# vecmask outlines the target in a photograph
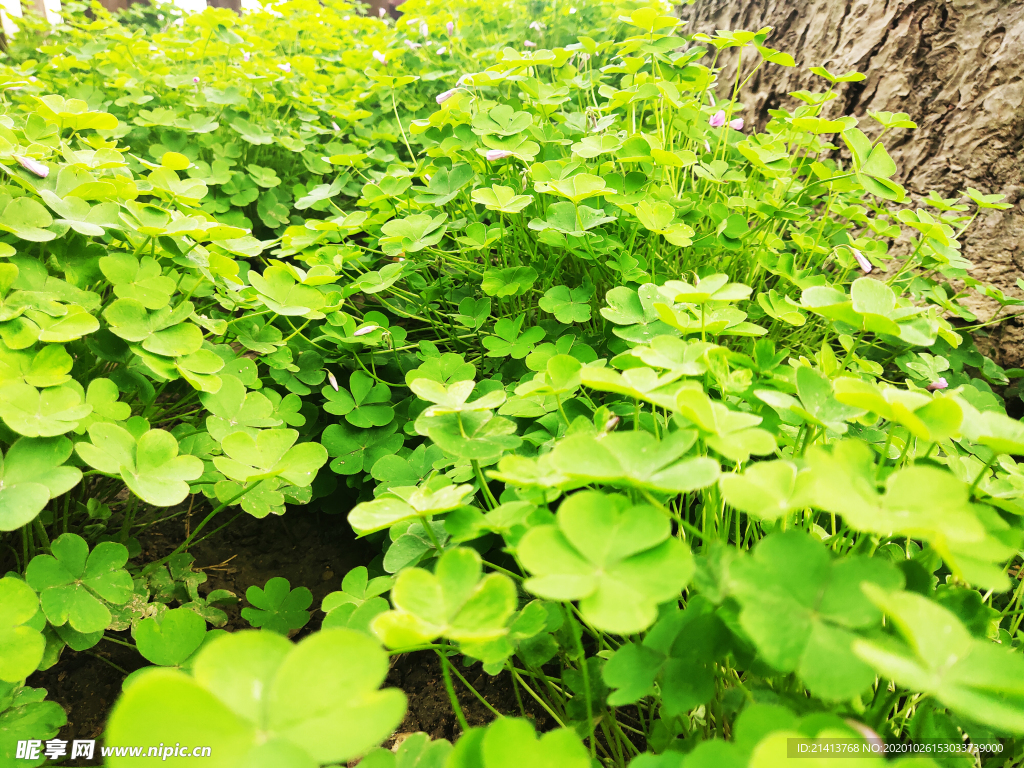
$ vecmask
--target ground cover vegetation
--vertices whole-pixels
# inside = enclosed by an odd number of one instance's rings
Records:
[[[980,191],[908,200],[884,143],[915,128],[907,114],[839,115],[829,107],[864,75],[813,69],[820,87],[794,93],[759,132],[734,95],[762,67],[793,66],[790,55],[770,48],[770,30],[690,35],[667,7],[640,4],[407,0],[400,20],[370,18],[348,3],[299,0],[240,17],[216,8],[169,25],[120,23],[100,9],[68,8],[60,28],[14,39],[0,74],[0,443],[0,542],[8,571],[0,586],[0,765],[42,765],[12,757],[17,740],[53,738],[66,716],[25,678],[124,629],[150,666],[130,676],[109,719],[106,744],[185,743],[211,745],[210,765],[334,766],[364,756],[364,766],[778,766],[791,736],[1000,745],[1001,754],[938,754],[904,761],[951,766],[1010,765],[1024,735],[1021,550],[1024,428],[1013,416],[1015,376],[979,353],[971,337],[1024,303],[970,279],[960,241],[974,220],[1006,205]],[[307,588],[276,578],[248,589],[243,615],[255,630],[223,632],[228,592],[202,593],[188,547],[238,516],[302,515],[312,506],[346,517],[381,553],[316,607]],[[413,737],[396,754],[380,747],[404,717],[406,695],[382,686],[390,656],[415,649],[437,653],[456,716],[466,725],[455,687],[472,665],[510,676],[517,698],[540,705],[560,727],[539,736],[521,706],[451,743]],[[148,524],[198,509],[189,537],[161,562],[141,562],[137,537]],[[960,303],[977,291],[1002,308],[984,324]],[[741,57],[734,81],[718,78],[723,54]],[[318,608],[323,627],[292,642]]]

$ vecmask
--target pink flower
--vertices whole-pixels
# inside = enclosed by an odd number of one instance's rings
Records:
[[[529,28],[534,30],[540,33],[544,28],[544,24],[538,21],[534,21],[530,23]]]
[[[410,50],[415,50],[421,47],[421,44],[412,41],[412,40],[407,39],[404,41],[406,45]]]
[[[386,10],[384,7],[380,7],[378,12],[379,16],[382,20],[385,16],[386,14]]]
[[[374,50],[372,55],[374,59],[383,65],[386,65],[386,59],[385,55],[378,51]]]
[[[581,63],[589,61],[591,57],[589,53],[583,53],[579,54],[579,60]]]
[[[249,62],[251,56],[250,52],[246,51],[244,52],[243,53],[243,61],[245,62]]]
[[[926,389],[933,392],[939,390],[947,389],[949,385],[947,381],[944,377],[940,377],[935,381],[927,385]]]
[[[512,156],[512,152],[504,150],[489,150],[485,156],[488,161],[492,162]]]
[[[873,270],[873,266],[869,260],[858,250],[852,247],[851,249],[858,264],[864,273],[865,274],[870,274]]]
[[[724,125],[726,121],[726,115],[724,110],[720,110],[710,118],[709,123],[711,127],[716,128],[720,127]]]
[[[448,100],[457,92],[458,88],[453,88],[442,93],[436,96],[435,100],[439,105],[444,103]]]
[[[381,327],[378,325],[371,325],[361,328],[353,333],[353,337],[358,337],[366,335],[371,333],[379,329]]]
[[[341,130],[337,123],[333,121],[332,120],[331,125],[333,130],[335,131],[339,131]]]
[[[282,72],[286,73],[290,73],[291,70],[290,63],[287,62],[280,64],[279,63],[278,67]]]
[[[525,40],[524,42],[524,46],[528,48],[535,48],[537,44],[529,40]]]
[[[436,52],[438,55],[442,55],[446,53],[447,51],[447,47],[439,47]]]
[[[28,157],[16,156],[17,162],[24,168],[31,173],[41,178],[46,178],[49,173],[49,167],[36,160]]]
[[[425,37],[429,36],[429,28],[426,22],[422,22],[419,27],[419,31],[421,36]]]
[[[455,27],[454,22],[450,21],[446,23],[446,29],[448,36],[452,36],[454,32]]]
[[[332,372],[328,370],[327,375],[330,384],[335,391],[339,391],[339,386],[336,378]]]
[[[744,126],[744,122],[743,118],[735,118],[729,122],[729,127],[737,131],[741,130]]]

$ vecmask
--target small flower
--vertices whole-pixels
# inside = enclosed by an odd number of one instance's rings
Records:
[[[575,7],[571,7],[568,14],[573,15],[577,13],[577,9]]]
[[[339,391],[339,386],[335,376],[332,372],[328,370],[327,375],[329,382],[332,387],[336,392]]]
[[[429,37],[429,28],[426,22],[422,22],[419,27],[419,31],[421,36],[425,37]]]
[[[49,173],[49,167],[36,160],[28,157],[20,156],[16,156],[17,162],[24,168],[31,173],[41,178],[46,178]]]
[[[454,32],[455,26],[451,20],[446,23],[446,29],[448,36],[452,36]]]
[[[613,414],[607,421],[604,426],[603,431],[607,433],[615,429],[620,422],[620,417]]]
[[[579,60],[581,63],[586,62],[590,60],[591,56],[589,53],[579,53]]]
[[[415,50],[423,46],[422,45],[411,40],[407,39],[404,41],[406,45],[410,50]]]
[[[857,249],[851,249],[858,264],[864,273],[865,274],[870,274],[873,270],[873,266],[869,260]]]
[[[335,131],[339,131],[341,130],[337,123],[333,121],[332,120],[331,125],[333,130]]]
[[[379,16],[382,20],[385,16],[386,14],[386,10],[384,7],[380,7],[378,11]]]
[[[524,46],[528,48],[536,48],[536,43],[533,42],[529,40],[525,40],[524,42]]]
[[[443,104],[448,100],[457,92],[458,88],[454,88],[437,95],[435,99],[437,104]]]
[[[353,333],[353,337],[358,337],[366,335],[371,333],[379,329],[381,327],[378,325],[371,325],[361,328]]]
[[[935,381],[927,385],[926,389],[932,392],[948,388],[949,385],[947,381],[944,377],[940,377]]]
[[[704,147],[705,145],[706,152],[711,152],[711,148],[710,144],[706,139],[704,142]]]
[[[726,115],[724,110],[720,110],[710,118],[709,123],[711,127],[716,128],[723,126],[726,122]]]
[[[447,47],[441,46],[443,47],[438,48],[436,52],[438,55],[442,55],[446,53],[447,51]]]
[[[541,32],[545,28],[544,24],[538,21],[534,21],[530,23],[529,28],[538,32]]]
[[[244,62],[248,62],[250,61],[251,53],[247,51],[243,52],[243,60]]]
[[[744,125],[744,121],[743,118],[735,118],[729,122],[729,126],[733,129],[738,131],[742,129]]]
[[[194,76],[193,79],[193,83],[197,85],[200,83],[200,79],[198,76]]]
[[[384,54],[376,50],[374,50],[372,54],[373,58],[381,64],[386,66],[386,58]]]
[[[488,150],[485,156],[488,161],[492,162],[506,158],[512,155],[514,153],[504,150]]]
[[[279,63],[278,67],[281,71],[286,73],[290,73],[291,69],[290,63],[287,62],[280,64]]]

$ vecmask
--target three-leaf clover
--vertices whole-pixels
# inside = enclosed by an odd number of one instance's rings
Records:
[[[0,388],[0,414],[7,426],[19,434],[29,437],[51,437],[64,434],[76,428],[80,422],[92,412],[92,406],[83,402],[79,392],[69,386],[51,387],[41,390],[24,383],[10,383]]]
[[[393,420],[395,413],[393,407],[389,405],[391,394],[390,388],[385,383],[375,383],[371,377],[361,371],[354,371],[349,380],[349,391],[340,388],[336,390],[328,386],[323,388],[322,394],[328,400],[323,409],[330,413],[344,416],[346,421],[354,426],[364,429],[385,426]]]
[[[435,217],[425,214],[417,214],[401,219],[392,220],[383,225],[380,246],[386,255],[395,256],[405,253],[413,253],[437,244],[445,234],[447,214],[442,213]]]
[[[126,603],[132,595],[133,583],[131,576],[123,567],[129,557],[127,547],[114,542],[101,542],[90,552],[87,542],[76,534],[66,533],[54,540],[51,545],[52,555],[38,555],[30,561],[26,573],[27,584],[39,592],[42,610],[49,622],[56,627],[66,624],[78,632],[87,634],[105,629],[111,623],[111,614],[103,601],[119,605]]]
[[[590,301],[594,294],[594,288],[591,284],[570,289],[566,286],[558,286],[548,289],[538,303],[541,309],[554,315],[559,322],[564,324],[581,323],[587,322],[591,316],[591,310]]]
[[[802,531],[792,531],[763,538],[749,555],[732,562],[729,571],[729,590],[741,606],[739,622],[757,648],[762,659],[780,672],[795,672],[813,694],[829,700],[848,700],[864,691],[874,680],[874,671],[856,656],[852,648],[858,632],[873,629],[881,624],[881,612],[860,588],[866,581],[888,590],[902,587],[902,576],[891,564],[883,559],[852,555],[833,561],[827,548]]]
[[[330,465],[331,470],[340,475],[354,475],[371,469],[382,458],[396,453],[403,446],[404,434],[396,432],[398,424],[393,422],[389,426],[377,429],[362,430],[352,427],[346,423],[332,424],[325,429],[321,437],[321,444],[326,448],[328,456],[334,457]]]
[[[206,425],[209,433],[215,440],[220,441],[233,432],[240,431],[255,436],[259,429],[280,426],[282,421],[275,417],[275,408],[266,396],[256,391],[247,392],[245,387],[237,377],[230,375],[221,375],[221,388],[215,393],[202,393],[199,398],[211,415],[206,418]]]
[[[89,427],[88,432],[91,442],[78,442],[75,447],[77,453],[87,464],[106,474],[121,477],[132,491],[141,499],[156,506],[172,506],[183,501],[189,492],[188,482],[199,478],[203,472],[203,462],[198,457],[179,453],[178,442],[171,433],[158,429],[150,429],[137,438],[130,432],[114,423],[98,422]]]
[[[494,336],[487,336],[483,338],[483,343],[489,352],[485,354],[489,357],[511,357],[515,359],[524,359],[545,336],[544,330],[538,326],[534,326],[520,333],[524,320],[524,315],[519,315],[513,320],[503,317],[494,324]]]
[[[558,508],[556,525],[541,525],[529,530],[519,543],[517,550],[522,563],[533,576],[524,583],[526,589],[544,598],[554,600],[579,600],[581,612],[587,621],[601,630],[621,634],[641,632],[655,622],[658,605],[678,597],[696,568],[690,551],[682,542],[671,536],[671,522],[665,514],[650,506],[633,506],[626,497],[585,490],[569,497]]]
[[[259,431],[255,437],[245,432],[234,432],[225,437],[221,444],[225,456],[214,457],[214,465],[228,478],[245,483],[276,477],[281,477],[296,486],[305,488],[311,484],[317,472],[327,462],[327,451],[322,444],[307,442],[294,445],[299,436],[297,431],[290,429],[268,429]]]
[[[419,645],[443,636],[456,641],[476,642],[496,639],[507,632],[507,623],[516,609],[516,593],[514,583],[506,576],[494,573],[481,577],[481,558],[475,550],[467,548],[448,549],[438,560],[435,573],[419,568],[409,568],[401,571],[392,589],[391,596],[395,608],[376,617],[372,624],[373,631],[390,647],[397,648]]]
[[[473,202],[484,206],[489,210],[510,214],[519,213],[533,202],[533,197],[529,195],[517,195],[512,188],[499,185],[493,185],[489,188],[480,188],[473,191],[472,198]]]
[[[342,763],[357,758],[384,740],[400,722],[406,710],[406,696],[396,689],[377,690],[388,672],[388,658],[374,639],[348,629],[325,629],[295,645],[277,633],[246,631],[223,635],[205,645],[194,660],[192,676],[177,670],[157,669],[137,678],[126,690],[109,717],[106,743],[121,745],[138,741],[174,743],[186,732],[195,743],[210,746],[213,754],[230,755],[240,765],[310,766]],[[133,758],[108,758],[112,766],[128,765]]]
[[[252,626],[285,635],[291,631],[300,629],[309,621],[310,615],[308,609],[313,599],[312,593],[305,587],[290,588],[290,582],[282,577],[273,577],[263,587],[251,586],[246,590],[246,598],[254,607],[244,607],[240,613]]]

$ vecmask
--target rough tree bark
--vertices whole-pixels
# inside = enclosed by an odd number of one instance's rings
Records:
[[[1006,195],[1013,208],[979,217],[965,237],[963,254],[975,264],[970,274],[1020,296],[1013,283],[1024,274],[1024,55],[1024,2],[1020,0],[701,0],[680,9],[688,33],[775,27],[767,44],[792,54],[799,65],[792,69],[769,66],[755,75],[742,97],[749,117],[764,125],[768,109],[800,103],[785,94],[803,88],[820,89],[825,82],[805,71],[808,66],[823,65],[833,72],[861,71],[868,79],[846,86],[840,97],[843,113],[866,117],[867,111],[907,112],[919,127],[885,142],[901,170],[901,181],[912,195],[925,195],[933,189],[950,198],[968,186]],[[1020,367],[1024,361],[1024,325],[1015,322],[998,330],[993,342],[1003,365]],[[983,315],[992,309],[981,305],[975,309]]]

